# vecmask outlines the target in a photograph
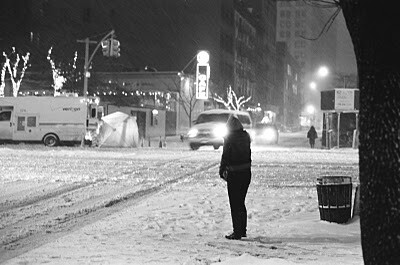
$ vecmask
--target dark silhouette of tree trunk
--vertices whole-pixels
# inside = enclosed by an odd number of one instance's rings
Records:
[[[356,58],[359,78],[360,100],[360,139],[359,156],[360,178],[360,219],[363,256],[365,264],[377,265],[382,264],[400,264],[400,129],[400,40],[398,32],[400,19],[400,13],[396,6],[397,2],[393,0],[379,2],[371,0],[340,0],[339,4],[343,11],[346,22],[354,47]]]

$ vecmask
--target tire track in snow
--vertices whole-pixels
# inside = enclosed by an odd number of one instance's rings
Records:
[[[60,196],[73,191],[88,187],[89,186],[107,181],[107,178],[97,179],[99,180],[82,183],[75,183],[66,187],[62,187],[51,191],[47,191],[42,195],[37,195],[30,198],[19,200],[10,200],[10,197],[4,202],[0,202],[0,220],[2,215],[9,210],[14,209],[21,208],[35,204],[45,200]],[[130,171],[125,171],[120,174],[120,176],[124,175],[128,175],[141,170],[145,170],[149,167],[147,165],[143,165],[138,169]],[[167,162],[158,163],[153,167],[162,167],[172,163],[174,161],[165,161]],[[37,188],[39,189],[43,189],[43,185]]]
[[[95,196],[89,199],[76,204],[69,212],[63,209],[63,205],[59,204],[54,209],[43,208],[38,211],[34,211],[20,220],[13,222],[13,218],[7,218],[10,220],[5,227],[0,228],[0,263],[48,242],[90,223],[98,220],[106,216],[123,209],[128,204],[132,204],[156,193],[184,179],[208,170],[217,166],[220,162],[216,162],[181,174],[174,175],[174,177],[159,184],[153,184],[142,189],[131,191],[125,186],[121,186],[116,189],[112,189],[107,183],[107,179],[102,179],[94,183],[87,183],[51,192],[43,196],[39,196],[15,205],[4,207],[0,214],[5,217],[12,216],[12,212],[25,211],[27,206],[33,208],[40,203],[44,205],[49,201],[57,199],[62,200],[62,196],[72,192],[71,196],[77,196],[73,193],[81,193],[90,192],[94,185],[104,184],[108,191],[100,196]],[[175,164],[178,165],[176,161],[182,162],[188,157],[182,156],[181,158],[177,158],[152,165],[153,168],[170,167]],[[134,170],[136,172],[147,171],[149,166],[144,165]],[[120,175],[132,174],[132,172],[123,171]]]

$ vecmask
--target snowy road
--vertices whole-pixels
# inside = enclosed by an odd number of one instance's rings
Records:
[[[189,185],[206,185],[219,181],[217,173],[221,150],[214,150],[206,148],[194,152],[185,147],[166,148],[106,149],[71,147],[46,148],[39,145],[7,145],[0,147],[0,263],[68,234],[89,224],[148,199],[162,191],[167,191],[176,183],[185,183]],[[271,220],[293,215],[296,212],[315,210],[315,179],[322,175],[344,175],[353,177],[353,182],[358,182],[358,158],[356,150],[325,150],[277,147],[253,147],[253,161],[252,196],[263,197],[267,189],[276,194],[277,199],[281,196],[298,196],[302,198],[300,204],[273,210],[274,214],[267,217]]]

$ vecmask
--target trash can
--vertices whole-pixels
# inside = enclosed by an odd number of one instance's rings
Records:
[[[317,179],[317,189],[319,208],[320,215],[320,219],[331,222],[342,223],[346,223],[351,217],[351,208],[352,190],[352,186],[351,177],[341,176],[324,176]]]

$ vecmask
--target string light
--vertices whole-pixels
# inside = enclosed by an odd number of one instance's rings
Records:
[[[16,59],[14,63],[12,64],[8,56],[4,51],[3,54],[4,58],[5,56],[5,61],[1,75],[1,83],[2,83],[0,87],[0,97],[2,93],[4,97],[4,90],[5,84],[4,80],[5,76],[5,71],[8,69],[13,88],[13,96],[17,98],[22,79],[24,78],[25,72],[29,65],[28,64],[30,54],[28,51],[25,56],[22,56],[23,63],[19,78],[17,78],[18,69],[19,63],[21,59],[20,55],[17,53],[15,47],[12,47],[12,53],[16,54]]]
[[[1,77],[0,83],[1,81],[0,88],[0,97],[4,97],[5,80],[6,66],[9,60],[10,59],[6,58],[6,62],[3,65],[1,72],[1,74],[0,79]]]
[[[60,69],[57,69],[54,62],[51,58],[52,48],[54,47],[51,47],[48,52],[47,59],[49,62],[51,66],[52,71],[53,83],[52,87],[54,88],[54,94],[55,96],[60,94],[60,92],[63,86],[66,81],[66,79],[65,77],[61,75],[61,73]]]

